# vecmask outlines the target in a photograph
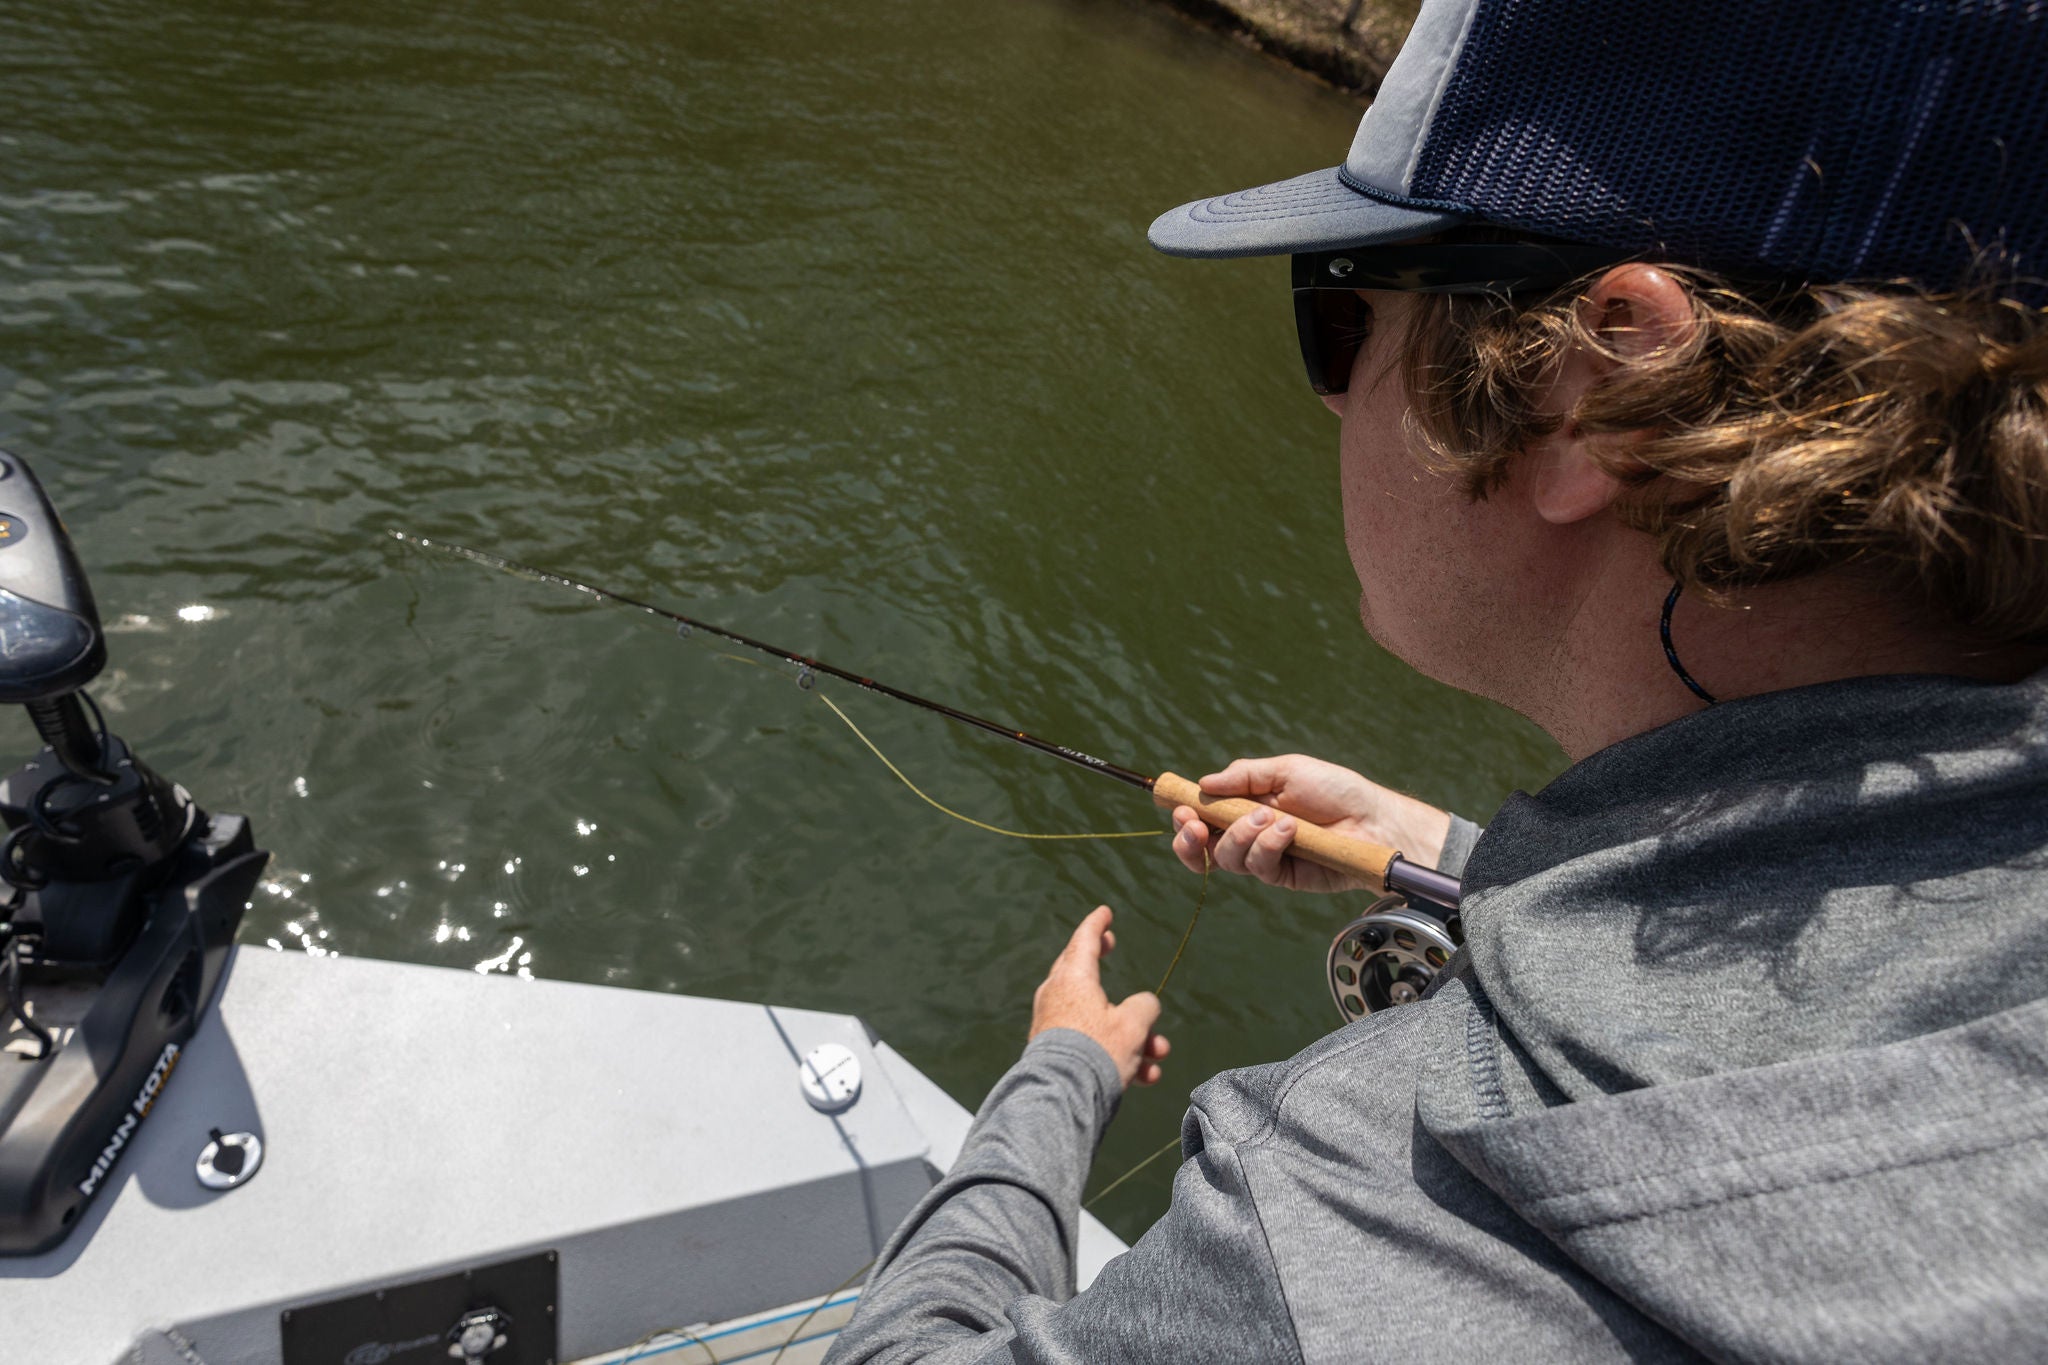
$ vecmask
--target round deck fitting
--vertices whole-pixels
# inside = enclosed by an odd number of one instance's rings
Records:
[[[261,1164],[263,1149],[261,1139],[251,1132],[224,1133],[217,1128],[211,1131],[210,1140],[200,1154],[196,1164],[197,1178],[202,1185],[213,1190],[235,1189],[252,1177]]]
[[[805,1097],[812,1107],[826,1114],[836,1114],[848,1108],[858,1099],[861,1087],[861,1063],[850,1049],[836,1043],[827,1043],[814,1048],[801,1060],[800,1081]]]

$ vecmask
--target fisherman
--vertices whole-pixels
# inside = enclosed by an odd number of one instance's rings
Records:
[[[1345,532],[1371,636],[1423,673],[1518,709],[1557,739],[1574,765],[1536,795],[1513,795],[1484,830],[1333,764],[1299,756],[1234,761],[1203,785],[1269,806],[1214,836],[1187,807],[1174,812],[1178,858],[1310,892],[1355,887],[1288,854],[1298,820],[1366,837],[1463,876],[1465,945],[1425,1000],[1361,1018],[1286,1062],[1218,1075],[1193,1093],[1169,1212],[1076,1296],[1077,1200],[1123,1088],[1158,1077],[1157,999],[1108,1000],[1098,980],[1111,912],[1084,919],[1035,998],[1029,1046],[987,1097],[956,1164],[888,1242],[833,1361],[2048,1360],[2048,501],[2048,8],[2002,0],[1627,0],[1426,0],[1342,166],[1168,212],[1151,241],[1176,256],[1293,255],[1298,327],[1311,382],[1339,417]]]

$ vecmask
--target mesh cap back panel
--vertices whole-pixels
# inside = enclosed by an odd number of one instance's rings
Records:
[[[1986,0],[1636,0],[1594,5],[1581,0],[1482,0],[1416,166],[1411,192],[1417,199],[1465,205],[1503,225],[1737,269],[1761,267],[1819,279],[1912,277],[1937,286],[1958,282],[1972,266],[1972,245],[2004,248],[2010,268],[2048,275],[2048,3]]]

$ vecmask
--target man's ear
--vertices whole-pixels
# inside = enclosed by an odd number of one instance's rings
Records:
[[[1580,304],[1584,328],[1598,341],[1596,346],[1577,345],[1561,362],[1546,405],[1562,419],[1558,431],[1532,445],[1531,497],[1538,515],[1551,524],[1570,524],[1602,512],[1618,497],[1624,485],[1610,470],[1610,461],[1648,433],[1588,435],[1570,416],[1588,390],[1619,367],[1684,344],[1696,324],[1689,294],[1674,277],[1651,266],[1633,263],[1612,268],[1591,287]],[[1592,444],[1596,439],[1608,462],[1594,458]]]

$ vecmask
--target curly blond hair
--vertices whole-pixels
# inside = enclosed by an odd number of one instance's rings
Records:
[[[1665,568],[1681,583],[1721,598],[1733,590],[1841,567],[1865,571],[1943,620],[1993,645],[2048,643],[2048,311],[2019,305],[1989,288],[1944,294],[1908,288],[1817,286],[1760,296],[1706,272],[1663,266],[1689,289],[1696,323],[1682,340],[1642,357],[1622,358],[1596,333],[1583,302],[1588,280],[1532,304],[1498,298],[1431,296],[1413,312],[1403,359],[1414,428],[1425,448],[1478,498],[1499,486],[1528,442],[1571,422],[1589,434],[1648,433],[1606,462],[1628,487],[1618,507],[1628,524],[1657,538]],[[1546,414],[1539,405],[1563,355],[1588,346],[1618,363],[1567,415]]]

